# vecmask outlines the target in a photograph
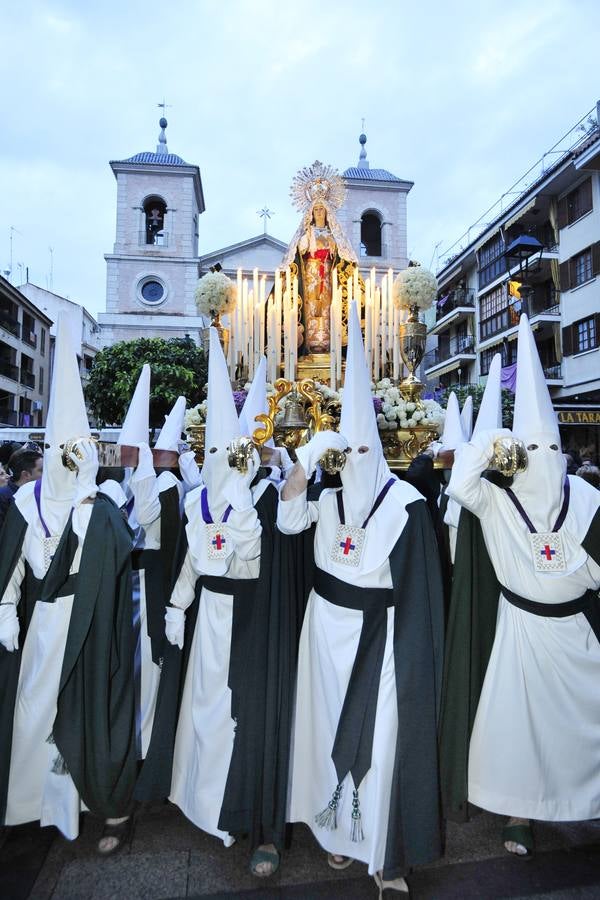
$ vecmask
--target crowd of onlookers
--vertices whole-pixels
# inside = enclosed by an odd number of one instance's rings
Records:
[[[600,490],[600,471],[593,447],[586,446],[579,449],[570,449],[564,453],[567,461],[567,474],[574,474],[585,479],[596,488]]]
[[[34,442],[27,442],[23,444],[11,442],[5,442],[0,447],[0,530],[17,490],[26,483],[40,478],[43,466],[43,455],[42,448]]]

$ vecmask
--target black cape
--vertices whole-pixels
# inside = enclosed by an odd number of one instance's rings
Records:
[[[256,509],[262,527],[260,572],[256,580],[239,582],[230,579],[225,589],[234,596],[229,682],[232,692],[232,710],[236,719],[234,746],[220,814],[219,828],[237,837],[248,835],[252,846],[272,842],[281,850],[284,842],[292,708],[299,635],[311,581],[311,562],[305,560],[304,547],[306,540],[282,536],[276,528],[277,490],[269,485],[257,502]],[[180,705],[204,578],[199,577],[194,601],[186,611],[184,651],[166,644],[152,737],[136,790],[137,799],[146,802],[164,800],[170,793],[174,746]],[[174,577],[178,574],[187,548],[184,522]]]
[[[440,739],[440,767],[443,803],[446,816],[457,821],[467,821],[473,809],[468,802],[468,763],[469,747],[474,721],[495,636],[497,614],[501,587],[488,554],[479,519],[463,507],[460,516],[457,538],[450,611],[447,634]],[[582,543],[583,548],[600,565],[600,510],[598,510]]]
[[[105,495],[97,494],[82,550],[80,566],[74,588],[74,598],[62,667],[53,732],[53,738],[82,799],[91,812],[103,818],[124,816],[130,811],[136,770],[134,717],[133,646],[131,607],[131,534],[114,503]],[[38,602],[53,602],[64,587],[77,546],[77,539],[69,519],[45,578],[38,586]],[[16,682],[13,690],[2,694],[0,702],[1,741],[0,788],[5,808],[10,761]],[[0,585],[6,586],[18,560],[27,524],[22,520],[9,554],[3,553],[0,565]],[[31,616],[30,608],[23,614]]]

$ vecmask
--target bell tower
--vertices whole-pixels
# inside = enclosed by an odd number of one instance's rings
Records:
[[[361,270],[364,274],[374,267],[381,275],[391,267],[396,273],[407,266],[407,196],[414,183],[400,178],[385,169],[371,168],[366,151],[367,137],[363,130],[359,137],[360,151],[358,164],[345,170],[343,176],[347,191],[346,201],[339,211],[338,217],[356,252]]]
[[[183,337],[186,333],[194,337],[202,324],[194,303],[194,292],[199,275],[198,228],[199,217],[205,209],[200,169],[169,151],[166,138],[167,120],[162,116],[159,121],[160,132],[155,152],[140,152],[126,159],[110,162],[117,184],[116,232],[113,252],[105,255],[107,266],[106,312],[99,316],[104,347],[119,341],[141,337]]]

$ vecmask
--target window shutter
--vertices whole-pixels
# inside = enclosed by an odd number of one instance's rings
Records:
[[[600,240],[592,245],[592,267],[593,275],[600,274]]]
[[[581,184],[579,189],[580,193],[580,214],[583,215],[593,209],[592,190],[592,182],[590,178]]]
[[[562,348],[563,356],[568,356],[573,355],[573,325],[569,325],[562,329]]]
[[[561,229],[566,227],[568,223],[568,197],[563,197],[558,203],[558,228]]]
[[[600,313],[596,313],[594,316],[595,328],[595,340],[594,347],[600,346]]]
[[[565,292],[570,290],[570,260],[562,263],[559,268],[560,270],[560,288],[561,292]]]

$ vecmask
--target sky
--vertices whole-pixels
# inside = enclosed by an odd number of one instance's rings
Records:
[[[156,148],[161,100],[167,98],[168,149],[200,167],[207,210],[200,218],[199,255],[259,234],[263,227],[257,213],[265,204],[274,212],[268,232],[288,243],[298,222],[288,189],[296,170],[318,159],[342,170],[358,162],[360,125],[364,116],[369,163],[415,183],[408,199],[408,252],[426,266],[431,265],[475,220],[600,99],[600,4],[595,0],[439,2],[435,0],[301,0],[175,0],[161,4],[130,0],[18,0],[0,0],[0,75],[4,102],[0,117],[0,272],[9,268],[12,233],[13,282],[18,285],[27,266],[31,282],[48,287],[59,293],[85,305],[94,315],[104,310],[106,267],[103,254],[113,250],[117,186],[108,162]]]

